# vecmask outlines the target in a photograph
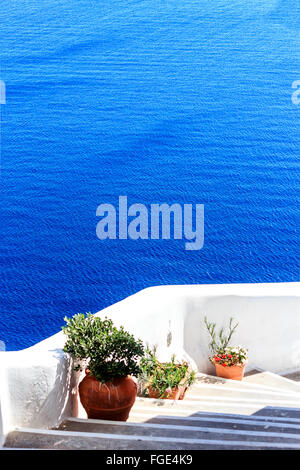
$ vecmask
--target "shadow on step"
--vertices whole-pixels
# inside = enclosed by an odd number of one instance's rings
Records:
[[[290,423],[296,422],[299,427],[298,431],[300,434],[300,403],[298,408],[277,407],[271,406],[266,406],[258,410],[251,414],[239,414],[233,413],[211,412],[199,411],[189,414],[184,415],[164,414],[151,415],[148,419],[145,416],[138,421],[141,423],[165,424],[175,425],[194,426],[196,427],[204,425],[208,425],[217,422],[226,425],[227,420],[230,425],[233,421],[249,423],[258,422],[258,425],[261,421],[261,426],[265,426],[265,422],[272,422],[280,424],[285,422]]]

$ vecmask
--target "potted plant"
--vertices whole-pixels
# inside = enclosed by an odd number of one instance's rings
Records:
[[[205,316],[205,324],[210,336],[210,341],[209,345],[212,355],[208,358],[216,366],[216,375],[223,378],[242,381],[248,353],[247,349],[241,346],[233,347],[229,346],[232,336],[236,329],[239,323],[233,324],[233,318],[230,318],[229,325],[229,331],[227,335],[222,327],[217,335],[216,328],[216,324],[212,322],[209,322]]]
[[[81,362],[74,367],[76,371],[82,370],[86,366],[86,375],[79,385],[79,392],[80,400],[89,418],[126,421],[137,394],[137,386],[131,375],[137,376],[141,372],[138,362],[145,352],[141,340],[137,340],[122,327],[116,328],[109,318],[102,319],[91,314],[78,314],[70,319],[65,317],[66,325],[61,328],[66,337],[64,351],[72,355]]]
[[[159,362],[156,355],[156,348],[151,349],[147,347],[144,356],[141,360],[140,365],[141,370],[140,379],[142,383],[142,394],[150,398],[154,398],[178,400],[182,400],[188,387],[195,381],[195,371],[192,371],[188,363],[184,361],[180,362],[176,362],[174,354],[169,362]]]

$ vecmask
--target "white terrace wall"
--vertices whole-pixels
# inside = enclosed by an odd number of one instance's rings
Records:
[[[234,343],[243,345],[249,348],[249,369],[255,366],[275,372],[300,369],[300,283],[280,283],[274,284],[189,285],[185,286],[163,286],[148,288],[109,307],[96,314],[111,317],[117,325],[121,324],[135,335],[151,345],[156,343],[162,360],[174,353],[180,358],[189,358],[193,365],[203,372],[212,372],[213,369],[208,360],[208,338],[204,323],[204,316],[221,326],[225,326],[232,315],[239,323],[239,327],[233,339]],[[78,412],[77,385],[80,376],[73,372],[72,361],[62,350],[64,338],[61,332],[21,352],[0,352],[0,430],[3,435],[16,426],[52,427],[68,416],[76,416]]]

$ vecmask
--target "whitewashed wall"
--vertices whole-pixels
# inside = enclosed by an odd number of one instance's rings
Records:
[[[239,323],[239,327],[231,343],[241,344],[249,348],[249,369],[255,366],[278,373],[289,370],[300,369],[300,283],[280,283],[272,284],[193,285],[189,286],[163,286],[148,288],[113,305],[96,314],[111,317],[117,325],[121,324],[136,336],[150,344],[158,344],[160,359],[167,359],[172,353],[176,353],[178,358],[189,358],[199,371],[211,373],[213,369],[208,360],[208,336],[203,322],[205,315],[211,320],[225,326],[232,315]],[[52,427],[68,416],[78,415],[77,384],[79,376],[73,372],[72,362],[68,356],[61,351],[65,340],[61,332],[30,348],[16,352],[0,352],[0,431],[3,435],[16,426]]]

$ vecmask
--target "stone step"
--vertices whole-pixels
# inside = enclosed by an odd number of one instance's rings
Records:
[[[294,419],[300,420],[300,408],[294,408],[278,407],[268,406],[264,408],[253,414],[254,417],[259,416],[268,417],[270,416],[278,418],[289,419],[293,418]]]
[[[218,439],[221,435],[223,440],[231,440],[233,436],[241,440],[247,440],[271,442],[300,442],[300,426],[294,426],[292,429],[281,425],[274,426],[272,430],[270,425],[254,424],[254,421],[244,423],[237,420],[233,423],[228,422],[226,427],[223,421],[216,422],[193,422],[193,426],[189,426],[182,423],[178,424],[170,423],[165,420],[161,423],[157,423],[142,422],[144,423],[111,421],[70,418],[62,423],[59,429],[61,430],[98,433],[115,433],[127,435],[159,436],[181,438],[181,437],[201,439]]]
[[[299,401],[283,400],[255,400],[243,399],[238,396],[235,398],[227,398],[204,396],[194,397],[192,399],[188,399],[173,401],[138,397],[133,407],[133,411],[140,411],[145,408],[151,408],[162,411],[173,409],[174,410],[182,409],[190,412],[190,414],[200,411],[205,412],[213,412],[250,415],[259,411],[267,406],[279,407],[298,408],[300,407]]]
[[[244,378],[243,382],[248,384],[271,387],[277,390],[278,392],[281,391],[291,392],[300,394],[300,383],[274,373],[268,371],[264,371],[256,374],[250,375]]]
[[[73,449],[139,450],[146,449],[152,450],[251,449],[300,449],[300,384],[272,373],[256,371],[248,376],[241,382],[228,380],[199,373],[195,384],[189,389],[184,400],[177,401],[153,399],[138,397],[131,411],[128,423],[120,422],[69,418],[57,430],[48,430],[24,428],[17,429],[8,434],[5,444],[5,449]]]
[[[287,393],[292,395],[300,393],[299,384],[296,383],[296,387],[292,384],[288,383],[294,381],[283,382],[281,376],[265,371],[260,372],[257,372],[245,377],[242,381],[230,380],[215,376],[199,373],[196,374],[196,383],[192,385],[191,389],[196,386],[211,386],[234,389],[243,391],[250,390],[270,392],[274,392],[286,395]],[[262,373],[266,374],[256,381],[254,376],[257,376]],[[279,377],[279,380],[275,381],[274,376]],[[269,384],[267,384],[269,376],[270,377]],[[279,387],[275,386],[279,384]]]
[[[188,418],[190,420],[204,419],[208,420],[221,419],[239,419],[244,421],[251,421],[253,420],[268,424],[269,423],[282,423],[300,425],[300,418],[291,417],[285,416],[286,417],[279,416],[265,415],[251,414],[253,415],[227,413],[207,412],[195,411],[191,415],[189,411],[180,409],[168,409],[165,413],[163,409],[161,414],[159,409],[157,411],[150,407],[151,408],[143,408],[139,410],[133,409],[130,413],[128,421],[136,422],[140,421],[140,422],[152,419],[177,419],[179,420]]]
[[[256,418],[251,416],[225,415],[216,413],[214,416],[209,415],[205,416],[200,415],[188,416],[152,415],[144,413],[131,413],[127,422],[138,423],[166,424],[173,425],[180,425],[194,427],[200,426],[219,427],[221,426],[227,429],[244,429],[263,430],[284,432],[291,433],[296,433],[300,432],[300,420],[291,422],[279,421],[275,418],[267,419]]]
[[[192,415],[199,412],[220,413],[230,414],[251,415],[258,412],[264,408],[264,406],[258,405],[251,405],[245,404],[241,405],[233,403],[229,405],[230,404],[216,404],[209,402],[204,402],[200,403],[195,401],[195,406],[185,406],[185,409],[181,409],[171,405],[169,406],[163,405],[163,411],[160,405],[151,407],[151,410],[157,410],[156,412],[160,414],[164,414],[170,412],[182,415],[182,413]],[[143,411],[146,408],[135,405],[133,411]]]
[[[258,442],[252,439],[246,440],[241,440],[232,436],[229,440],[224,440],[224,436],[219,433],[219,439],[214,439],[178,437],[166,437],[154,435],[126,434],[126,435],[114,433],[113,434],[72,431],[48,430],[20,428],[9,433],[6,440],[5,447],[16,448],[54,449],[65,450],[147,450],[191,450],[224,449],[255,449],[259,450],[268,449],[272,450],[281,449],[291,450],[294,449],[300,450],[300,441],[295,442],[291,439],[285,442],[277,440],[267,441],[262,438]]]
[[[251,388],[244,387],[237,388],[228,383],[224,385],[222,384],[218,385],[212,384],[204,384],[196,383],[186,391],[185,399],[193,399],[201,396],[220,397],[239,397],[243,399],[258,399],[266,401],[271,400],[284,400],[300,401],[300,394],[279,391],[254,387],[253,384]]]
[[[252,394],[236,392],[232,392],[226,390],[218,392],[207,391],[200,388],[198,391],[194,389],[191,393],[186,395],[184,402],[188,404],[194,401],[205,401],[210,400],[215,403],[218,402],[229,403],[233,402],[235,403],[264,404],[288,406],[293,407],[300,406],[300,399],[298,399],[298,396],[280,396],[265,394],[260,395],[258,394]]]

